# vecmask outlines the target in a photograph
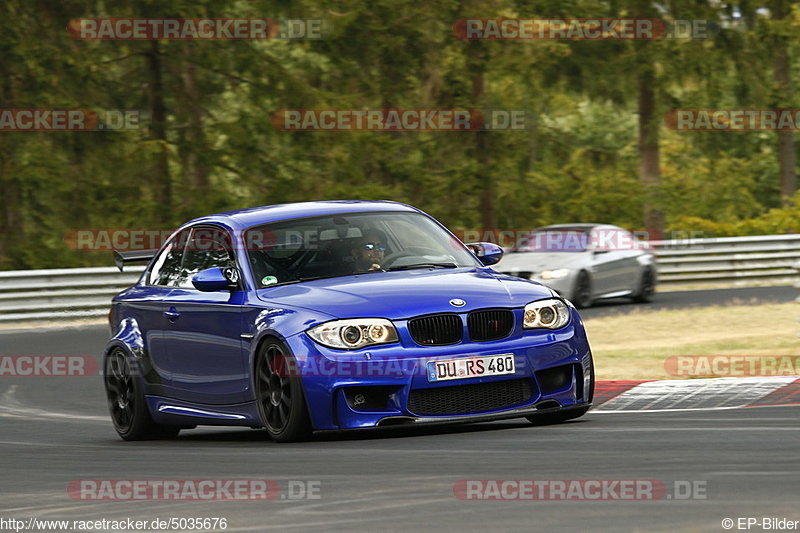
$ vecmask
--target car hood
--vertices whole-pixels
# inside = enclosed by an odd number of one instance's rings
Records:
[[[561,268],[576,268],[586,263],[590,252],[516,252],[505,255],[500,263],[495,267],[497,271],[506,272],[512,272],[525,271],[540,272],[544,270],[551,270]]]
[[[286,305],[302,307],[342,318],[357,317],[382,317],[392,319],[404,319],[423,314],[450,312],[466,312],[475,309],[491,307],[521,307],[532,301],[553,296],[551,290],[537,283],[498,274],[490,269],[455,269],[418,270],[398,272],[380,272],[317,280],[257,290],[258,298],[272,305]],[[449,303],[451,299],[461,299],[467,303],[461,307],[455,307]]]

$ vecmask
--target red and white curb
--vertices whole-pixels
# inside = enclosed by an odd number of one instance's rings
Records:
[[[800,376],[777,376],[773,377],[735,377],[683,380],[633,381],[597,381],[595,390],[593,412],[652,411],[734,408],[773,405],[800,405]]]

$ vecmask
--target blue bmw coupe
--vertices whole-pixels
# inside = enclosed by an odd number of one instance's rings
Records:
[[[572,304],[539,283],[496,273],[490,266],[502,259],[502,249],[491,243],[462,243],[440,223],[414,207],[392,202],[330,201],[266,206],[206,216],[184,224],[155,252],[117,252],[117,265],[135,261],[150,261],[138,282],[114,298],[109,316],[112,334],[104,352],[104,379],[111,419],[123,440],[171,437],[199,425],[263,427],[274,441],[295,441],[317,431],[496,420],[524,417],[536,424],[558,422],[582,416],[590,408],[595,384],[592,357],[581,319]]]

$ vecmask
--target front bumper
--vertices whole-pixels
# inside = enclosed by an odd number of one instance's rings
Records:
[[[552,410],[586,407],[591,403],[592,357],[579,315],[572,309],[573,320],[561,330],[522,330],[520,325],[507,339],[488,342],[463,342],[452,346],[422,347],[413,342],[403,324],[397,323],[400,340],[398,344],[379,346],[347,352],[327,349],[315,343],[303,333],[285,339],[296,359],[313,426],[317,430],[334,430],[379,427],[388,425],[469,422],[526,416]],[[411,395],[419,391],[427,391],[447,397],[447,391],[442,389],[466,385],[477,391],[485,387],[495,390],[512,380],[525,385],[531,394],[515,402],[478,411],[455,412],[451,409],[440,414],[420,413],[408,408]],[[428,382],[425,365],[429,360],[512,354],[515,360],[516,372],[508,375],[470,378],[439,382]],[[564,378],[553,381],[547,377],[555,372]],[[368,398],[360,404],[353,399],[359,394]],[[378,402],[369,400],[371,392],[378,396]]]
[[[555,291],[564,298],[571,299],[574,297],[574,289],[576,281],[576,271],[571,271],[567,276],[557,279],[549,279],[545,280],[540,278],[537,273],[531,276],[530,280],[535,281]]]
[[[579,270],[569,269],[569,273],[562,278],[554,279],[543,279],[538,271],[533,272],[526,270],[520,270],[502,271],[502,273],[511,276],[518,277],[539,283],[550,289],[554,290],[562,297],[568,299],[572,299],[574,295],[574,291]]]

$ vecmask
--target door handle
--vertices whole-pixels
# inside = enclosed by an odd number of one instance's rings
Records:
[[[172,306],[169,310],[164,312],[164,314],[168,319],[170,322],[174,322],[180,317],[180,313],[173,307]]]

